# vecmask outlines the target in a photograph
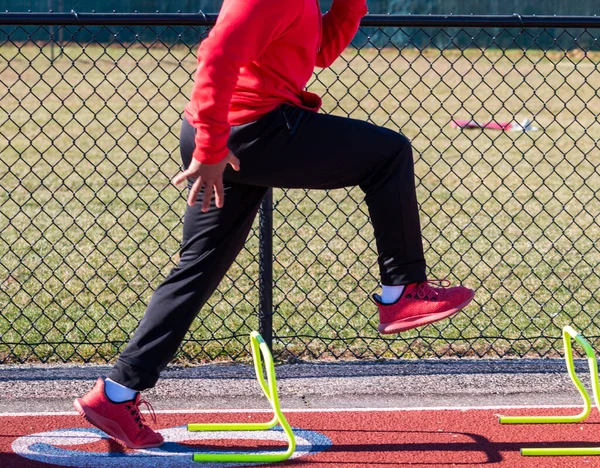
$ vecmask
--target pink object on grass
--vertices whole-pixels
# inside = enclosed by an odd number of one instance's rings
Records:
[[[454,120],[450,123],[452,128],[474,129],[472,128],[488,129],[504,131],[535,131],[538,129],[532,126],[531,120],[525,119],[522,123],[514,122],[516,121],[508,122],[501,122],[491,121],[483,123],[472,120]]]

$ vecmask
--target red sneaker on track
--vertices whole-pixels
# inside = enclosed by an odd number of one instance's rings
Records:
[[[451,316],[469,304],[474,296],[474,291],[463,286],[447,287],[451,284],[446,280],[430,280],[423,282],[406,285],[401,296],[395,303],[385,304],[381,302],[381,297],[377,295],[373,297],[379,309],[380,321],[378,329],[381,334],[392,334],[429,324]],[[441,287],[433,287],[429,284],[435,284]]]
[[[146,401],[140,399],[139,392],[133,400],[120,403],[115,403],[108,399],[104,390],[104,380],[100,377],[91,391],[86,394],[83,398],[79,398],[74,401],[74,407],[86,420],[122,444],[129,448],[135,449],[157,447],[163,444],[163,438],[161,434],[152,430],[145,422],[144,416],[139,412],[139,406],[144,403],[150,411],[154,423],[157,421],[152,406]]]

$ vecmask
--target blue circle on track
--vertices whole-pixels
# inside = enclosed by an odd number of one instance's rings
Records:
[[[65,428],[19,437],[12,444],[13,451],[22,457],[39,462],[71,467],[86,468],[141,468],[149,466],[153,468],[184,467],[207,468],[248,466],[250,463],[221,463],[211,462],[199,464],[191,460],[194,453],[248,453],[265,454],[280,453],[286,450],[278,447],[268,450],[236,452],[230,449],[204,451],[200,448],[184,445],[178,442],[189,441],[211,441],[228,439],[237,441],[246,440],[255,442],[266,441],[287,442],[285,434],[281,428],[259,431],[215,431],[187,432],[187,426],[179,426],[159,430],[166,441],[161,447],[135,450],[131,452],[94,452],[72,449],[72,446],[89,444],[109,439],[105,433],[96,428]],[[318,432],[293,427],[296,442],[296,450],[290,459],[296,459],[316,454],[328,449],[333,443],[327,436]]]

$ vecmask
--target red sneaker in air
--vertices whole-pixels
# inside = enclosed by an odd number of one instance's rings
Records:
[[[122,444],[129,448],[135,449],[157,447],[163,444],[163,438],[161,434],[152,430],[145,422],[144,416],[139,412],[139,406],[144,403],[150,411],[154,423],[157,421],[152,406],[146,401],[140,399],[139,392],[133,400],[120,403],[115,403],[108,399],[104,390],[104,380],[100,377],[91,391],[86,394],[83,398],[79,398],[74,401],[74,407],[86,420]]]
[[[381,297],[377,295],[373,296],[379,310],[380,319],[379,332],[383,334],[392,334],[429,324],[451,316],[469,304],[474,296],[474,291],[463,286],[447,287],[451,284],[446,280],[430,280],[423,282],[410,284],[405,287],[401,296],[395,303],[385,304],[381,302]],[[433,287],[429,284],[434,284],[441,287]]]

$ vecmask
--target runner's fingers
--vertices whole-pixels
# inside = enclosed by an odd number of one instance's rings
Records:
[[[202,206],[202,212],[206,212],[208,211],[210,207],[210,203],[212,199],[213,193],[213,183],[206,183],[204,186],[204,194]]]
[[[201,189],[204,182],[202,178],[198,177],[195,181],[190,190],[188,197],[188,205],[190,206],[194,206],[196,202],[198,193],[199,193]]]
[[[218,208],[222,208],[224,204],[224,188],[223,184],[222,179],[220,179],[214,184],[215,190],[215,197],[216,205]]]
[[[192,175],[190,170],[189,169],[179,173],[179,174],[172,179],[172,183],[177,186],[179,185],[189,177]]]
[[[235,171],[239,171],[240,169],[240,162],[238,158],[232,153],[230,153],[229,157],[228,162]]]

